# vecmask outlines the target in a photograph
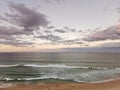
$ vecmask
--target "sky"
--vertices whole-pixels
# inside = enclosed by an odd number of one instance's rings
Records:
[[[81,48],[112,47],[120,47],[120,0],[0,0],[0,52],[11,52],[32,51],[42,51],[46,50],[55,49],[53,50],[64,48]]]

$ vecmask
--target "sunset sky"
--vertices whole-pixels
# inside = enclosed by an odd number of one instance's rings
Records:
[[[120,0],[0,0],[0,52],[29,51],[39,51],[52,49],[67,48],[80,48],[87,47],[85,48],[102,47],[120,47]]]

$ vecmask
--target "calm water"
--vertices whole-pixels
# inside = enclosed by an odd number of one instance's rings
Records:
[[[1,85],[4,83],[23,82],[40,81],[42,81],[41,82],[45,80],[48,81],[58,81],[62,80],[66,81],[83,82],[96,82],[113,79],[117,79],[120,78],[120,53],[63,53],[57,52],[59,53],[0,53],[0,83]]]

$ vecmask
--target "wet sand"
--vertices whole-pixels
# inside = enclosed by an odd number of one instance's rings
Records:
[[[69,82],[65,83],[41,83],[26,85],[19,85],[7,88],[0,88],[0,90],[120,90],[120,80],[116,80],[107,82],[95,83],[73,83]]]

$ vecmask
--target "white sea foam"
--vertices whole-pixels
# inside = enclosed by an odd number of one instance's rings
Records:
[[[58,68],[80,68],[77,66],[68,66],[64,64],[51,64],[43,65],[31,64],[27,64],[23,66],[36,67],[45,67]]]
[[[0,67],[12,67],[19,66],[21,64],[17,64],[13,65],[0,65]]]
[[[18,65],[0,65],[0,67],[14,67],[18,66],[23,67],[33,67],[30,69],[37,71],[36,75],[37,74],[39,75],[35,76],[31,74],[33,72],[28,73],[28,75],[30,74],[31,76],[30,77],[26,77],[20,76],[22,78],[16,78],[18,77],[13,78],[9,77],[9,74],[8,76],[4,76],[2,77],[1,75],[0,80],[3,81],[22,81],[20,80],[25,81],[35,80],[52,79],[69,80],[77,82],[98,82],[108,80],[120,78],[120,68],[111,69],[109,68],[93,67],[86,67],[74,66],[70,66],[63,64],[49,64],[45,65],[29,64],[18,64],[20,65],[16,64]],[[89,70],[85,70],[79,71],[80,68],[80,70],[83,69],[87,69]],[[78,69],[79,70],[74,70],[74,69]],[[20,73],[24,73],[22,72],[17,72]],[[15,71],[14,76],[16,73]],[[68,68],[66,69],[63,68]],[[19,74],[22,75],[24,74]]]
[[[108,69],[105,67],[88,67],[74,66],[70,66],[63,64],[50,64],[44,65],[30,64],[26,64],[22,66],[33,67],[39,67],[43,68],[41,67],[46,68],[44,67],[49,68],[77,68],[80,69],[78,68],[83,69]]]
[[[62,74],[59,70],[55,69],[54,68],[54,72],[45,73],[41,76],[37,77],[25,78],[14,78],[16,79],[10,78],[1,78],[1,80],[8,81],[14,81],[12,80],[18,81],[16,80],[21,81],[21,80],[24,81],[38,80],[49,79],[56,79],[65,80],[69,80],[77,82],[94,82],[92,83],[97,82],[98,82],[114,79],[118,79],[120,76],[120,70],[118,69],[116,69],[112,70],[114,69],[108,70],[95,70],[82,73],[78,72],[79,73],[67,73],[66,71],[63,73]]]
[[[110,68],[104,67],[87,67],[75,66],[71,66],[63,64],[48,64],[44,65],[34,64],[16,64],[14,65],[0,65],[0,67],[15,67],[19,66],[30,67],[35,67],[35,68],[39,67],[43,68],[41,67],[46,68],[77,68],[80,69],[78,68],[83,69],[94,69],[99,70],[104,69],[105,70]],[[113,68],[116,69],[120,69],[120,68]]]

